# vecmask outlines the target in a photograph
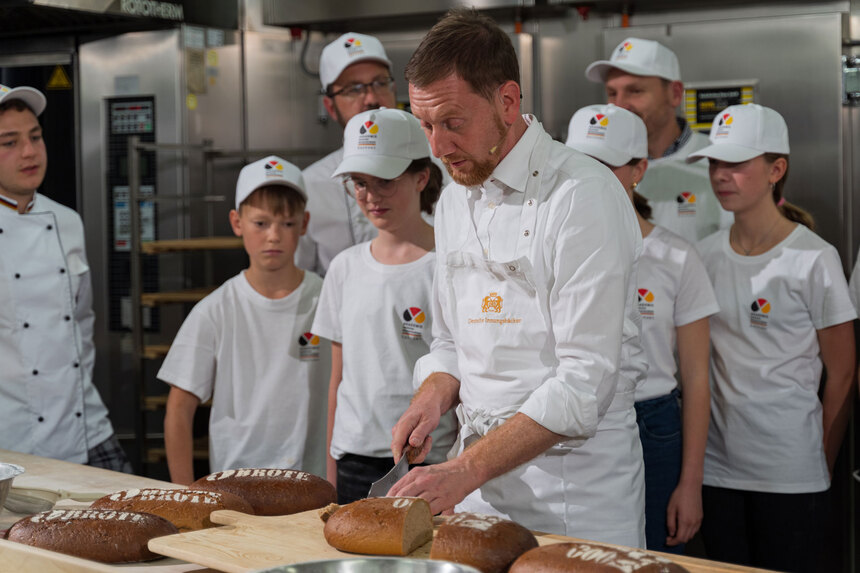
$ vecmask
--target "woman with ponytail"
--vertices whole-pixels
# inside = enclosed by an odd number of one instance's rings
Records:
[[[721,311],[711,318],[711,422],[705,459],[703,541],[709,558],[782,571],[814,571],[820,555],[832,469],[848,422],[854,365],[854,337],[852,321],[856,316],[836,249],[813,233],[811,216],[786,201],[783,195],[789,164],[788,129],[782,116],[774,110],[753,104],[728,107],[715,118],[710,134],[711,145],[692,154],[687,160],[709,158],[711,185],[723,208],[734,213],[734,226],[703,239],[698,246],[716,292]],[[818,391],[823,367],[828,375],[821,400]]]
[[[635,394],[637,419],[644,457],[646,494],[646,540],[648,549],[683,554],[684,545],[697,532],[702,520],[701,490],[704,454],[710,407],[708,383],[709,340],[708,317],[718,311],[715,295],[701,260],[692,245],[673,233],[650,222],[650,207],[646,199],[634,191],[647,171],[647,136],[644,121],[631,112],[611,104],[585,107],[571,118],[567,145],[604,163],[616,176],[633,202],[643,238],[643,251],[639,260],[637,285],[641,327],[641,340],[648,359],[648,374],[637,386]],[[676,352],[680,366],[680,390],[676,379]]]

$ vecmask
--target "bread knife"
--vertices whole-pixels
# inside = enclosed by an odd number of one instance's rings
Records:
[[[392,486],[408,473],[409,467],[408,455],[411,449],[410,445],[406,445],[402,452],[401,458],[390,471],[377,481],[373,482],[368,493],[368,497],[385,497]]]

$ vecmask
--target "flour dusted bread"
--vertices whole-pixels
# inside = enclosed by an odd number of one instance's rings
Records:
[[[407,555],[433,538],[433,522],[429,504],[421,498],[405,497],[381,497],[364,499],[342,506],[331,514],[325,523],[324,530],[325,539],[332,546],[339,550],[354,553],[382,555]]]
[[[642,550],[630,549],[630,550],[588,542],[576,542],[547,545],[531,550],[521,556],[510,569],[510,573],[557,573],[574,571],[584,573],[688,573],[687,569],[667,559]]]
[[[116,492],[98,499],[91,504],[91,509],[110,509],[120,511],[127,511],[151,513],[163,517],[175,525],[181,532],[201,529],[214,526],[208,516],[212,511],[226,509],[252,514],[253,510],[250,504],[240,497],[227,493],[188,489],[132,489]]]
[[[200,479],[188,486],[193,489],[224,492],[241,497],[250,503],[256,515],[286,515],[305,511],[322,507],[336,500],[336,490],[328,481],[307,472],[284,469],[235,469],[213,473]]]
[[[505,572],[511,564],[523,553],[538,546],[537,540],[529,530],[514,522],[500,517],[473,513],[458,513],[448,519],[439,527],[431,549],[430,558],[451,561],[472,566],[485,573]]]
[[[147,549],[148,540],[156,537],[178,533],[177,528],[166,519],[151,514],[106,510],[48,510],[17,521],[8,531],[7,538],[11,541],[105,563],[119,563],[145,561],[162,557]]]

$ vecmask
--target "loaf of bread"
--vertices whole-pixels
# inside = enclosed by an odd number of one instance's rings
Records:
[[[430,558],[451,561],[475,567],[484,573],[505,572],[516,559],[525,552],[538,546],[537,540],[528,529],[512,521],[495,516],[471,513],[458,513],[448,519],[439,527],[431,549]]]
[[[171,522],[182,532],[212,527],[209,516],[212,511],[226,509],[252,514],[253,510],[250,504],[242,498],[226,493],[187,489],[132,489],[116,492],[98,499],[91,504],[91,509],[107,509],[119,511],[144,512],[160,516]]]
[[[510,573],[557,573],[575,571],[585,573],[688,573],[687,569],[666,558],[635,549],[630,550],[588,542],[577,542],[546,545],[529,551],[521,556],[510,569]]]
[[[256,515],[287,515],[322,507],[336,500],[336,490],[329,482],[317,476],[303,471],[279,469],[233,469],[210,474],[192,483],[189,487],[200,490],[224,492],[239,496],[250,503]]]
[[[380,555],[392,555],[405,556],[433,539],[433,522],[429,504],[421,498],[405,497],[380,497],[359,500],[341,507],[327,518],[324,528],[324,537],[329,544],[339,550],[354,553]]]
[[[108,563],[121,563],[151,560],[162,557],[146,548],[149,540],[156,537],[178,533],[177,528],[167,520],[156,515],[141,513],[107,510],[50,510],[19,520],[7,531],[7,539],[13,541],[78,557]]]

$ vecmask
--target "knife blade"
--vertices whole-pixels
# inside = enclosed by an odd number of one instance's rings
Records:
[[[372,483],[367,497],[384,497],[393,485],[408,473],[409,469],[408,454],[411,453],[411,446],[407,445],[403,450],[401,458],[393,468],[380,479]]]

